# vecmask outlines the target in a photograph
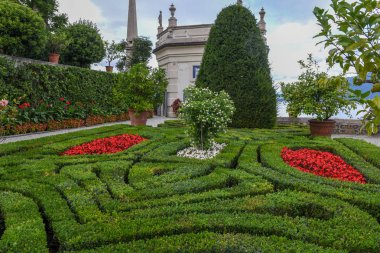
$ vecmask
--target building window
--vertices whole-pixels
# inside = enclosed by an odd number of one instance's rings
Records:
[[[193,78],[196,79],[199,73],[200,67],[199,65],[194,65],[193,68]]]

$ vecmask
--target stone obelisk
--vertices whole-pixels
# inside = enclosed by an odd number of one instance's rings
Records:
[[[138,37],[137,18],[136,4],[136,0],[129,0],[128,22],[127,35],[127,40],[128,46],[130,46],[131,47],[133,43],[133,40]]]

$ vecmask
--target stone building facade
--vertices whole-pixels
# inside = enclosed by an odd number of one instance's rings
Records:
[[[165,103],[161,110],[162,115],[170,117],[175,117],[171,106],[174,101],[179,98],[182,101],[184,101],[184,96],[183,92],[189,85],[194,84],[199,70],[203,55],[205,46],[207,42],[212,24],[205,24],[203,25],[181,26],[170,27],[158,35],[158,41],[154,50],[158,63],[159,67],[165,70],[169,81],[169,85],[165,97]]]
[[[172,110],[171,106],[176,99],[185,100],[183,92],[188,86],[194,84],[200,67],[206,43],[208,39],[212,24],[177,26],[177,18],[175,17],[176,7],[172,4],[169,9],[171,16],[168,21],[168,27],[164,30],[162,23],[162,12],[160,12],[156,47],[153,52],[156,56],[158,62],[158,66],[166,71],[167,77],[169,81],[169,85],[165,97],[165,101],[159,113],[163,116],[172,117],[176,117]],[[260,13],[260,20],[258,25],[266,42],[265,34],[266,34],[265,12],[263,8]],[[237,4],[242,4],[239,0]]]

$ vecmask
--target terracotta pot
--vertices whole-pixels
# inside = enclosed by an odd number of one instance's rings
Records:
[[[106,66],[106,72],[111,73],[113,72],[113,68],[115,67],[112,66]]]
[[[137,113],[133,110],[129,109],[131,110],[128,111],[132,126],[146,126],[147,121],[149,114],[149,112],[145,111],[146,112]]]
[[[332,134],[335,128],[336,122],[333,120],[320,121],[318,120],[309,120],[310,127],[310,131],[312,136],[318,136],[331,137]]]
[[[49,62],[54,64],[58,64],[59,62],[60,55],[55,53],[51,53],[49,56]]]

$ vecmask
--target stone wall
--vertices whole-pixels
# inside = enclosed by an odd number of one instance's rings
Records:
[[[22,64],[38,64],[54,66],[66,67],[70,67],[71,66],[59,64],[55,64],[45,61],[36,60],[32,59],[19,57],[6,55],[2,54],[0,54],[0,57],[6,58],[15,62],[16,64],[16,66]]]
[[[362,135],[366,135],[367,133],[364,128],[362,132],[360,130],[362,126],[362,122],[360,120],[344,119],[334,119],[336,122],[336,127],[334,131],[335,134],[343,134]],[[308,120],[309,122],[310,118],[294,118],[284,117],[280,117],[277,119],[277,123],[281,125],[282,124],[301,124],[308,125]]]

